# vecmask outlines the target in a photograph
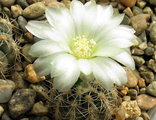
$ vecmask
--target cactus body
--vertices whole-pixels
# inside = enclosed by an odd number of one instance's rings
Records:
[[[117,106],[117,99],[118,97],[116,88],[113,88],[109,91],[101,87],[97,81],[95,81],[91,83],[82,83],[80,86],[74,87],[69,91],[64,93],[60,93],[56,91],[56,90],[52,88],[49,92],[48,100],[50,101],[50,106],[53,112],[52,114],[55,120],[110,120]]]

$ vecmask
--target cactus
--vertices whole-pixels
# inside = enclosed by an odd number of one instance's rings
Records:
[[[115,87],[113,87],[110,91],[103,88],[100,85],[97,81],[94,81],[90,83],[84,82],[82,82],[81,85],[77,86],[78,87],[73,87],[70,91],[62,93],[59,92],[52,87],[48,93],[47,96],[47,100],[48,98],[50,108],[51,108],[53,119],[58,120],[110,120],[112,117],[116,108],[117,108],[118,104],[117,99],[118,99],[118,95],[117,91]]]
[[[4,19],[0,17],[0,75],[4,75],[7,71],[11,65],[12,66],[14,64],[17,57],[17,47],[18,47],[15,42],[12,36],[12,25],[8,19]]]

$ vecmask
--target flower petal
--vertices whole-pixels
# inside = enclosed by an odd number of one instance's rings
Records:
[[[47,7],[46,10],[46,16],[48,21],[54,28],[60,32],[61,32],[61,33],[67,42],[68,42],[74,38],[75,36],[75,29],[74,22],[70,14],[70,13],[69,9],[65,8],[61,8],[57,9],[51,7]]]
[[[49,37],[45,34],[42,33],[52,32],[52,29],[48,23],[37,21],[29,21],[27,25],[26,26],[27,30],[29,31],[36,36],[42,39],[48,39]]]
[[[107,61],[107,57],[106,59],[104,58],[103,58],[104,60],[102,61],[98,58],[100,57],[97,57],[91,60],[91,61],[93,65],[93,73],[95,77],[95,81],[96,79],[100,84],[100,85],[106,89],[111,89],[113,85],[115,82],[115,77],[108,65],[104,62]]]
[[[33,63],[33,67],[37,75],[41,77],[41,76],[45,76],[49,74],[50,74],[51,70],[51,65],[52,67],[51,63],[55,57],[56,57],[61,54],[63,53],[55,53],[55,54],[48,56],[44,57],[40,57]]]
[[[85,7],[84,6],[80,1],[74,0],[71,2],[70,9],[70,11],[73,19],[74,19],[76,31],[77,36],[78,35],[82,35],[83,34],[82,29],[82,23],[85,11]]]
[[[114,46],[107,46],[106,44],[102,46],[100,46],[96,49],[94,51],[92,55],[93,56],[99,56],[110,57],[115,56],[123,52],[124,52],[124,50],[118,47]]]
[[[52,64],[51,77],[51,78],[59,76],[65,72],[69,67],[70,69],[70,67],[76,59],[75,57],[69,54],[65,53],[63,54],[61,54],[53,60],[51,64]]]
[[[79,59],[78,61],[78,65],[81,71],[86,75],[87,75],[91,74],[92,70],[92,65],[89,60],[85,59]]]
[[[53,54],[57,52],[64,52],[64,50],[58,46],[58,43],[54,41],[50,40],[42,40],[38,42],[34,44],[33,44],[29,52],[30,55],[34,57],[43,57]]]
[[[67,72],[65,72],[60,76],[54,78],[54,88],[59,90],[60,92],[64,92],[70,90],[72,87],[76,82],[77,81],[80,74],[80,72],[79,68],[77,64],[77,61],[73,61],[75,62],[65,71]]]
[[[132,55],[126,52],[123,52],[115,56],[111,57],[112,58],[124,65],[129,68],[133,70],[135,69],[135,64],[133,58],[130,56]]]

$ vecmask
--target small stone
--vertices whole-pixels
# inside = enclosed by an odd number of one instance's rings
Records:
[[[155,35],[156,31],[156,23],[155,23],[151,26],[150,33],[150,37],[151,43],[152,41],[155,45],[156,43],[156,33]]]
[[[0,117],[1,117],[4,111],[4,109],[1,105],[0,107]]]
[[[137,117],[132,120],[145,120],[141,117]]]
[[[31,111],[31,113],[37,115],[38,116],[42,116],[47,114],[48,112],[48,107],[44,105],[42,101],[38,101],[40,102],[35,103]]]
[[[42,101],[46,101],[47,99],[45,96],[45,94],[48,92],[45,92],[49,90],[45,87],[42,86],[44,85],[38,84],[30,84],[30,88],[31,88],[36,91],[37,97],[36,99]]]
[[[156,104],[156,98],[148,95],[146,94],[142,94],[136,97],[138,98],[136,99],[139,107],[141,110],[148,110],[155,106]]]
[[[137,6],[141,8],[144,8],[146,4],[146,2],[141,0],[137,0]]]
[[[150,15],[148,14],[141,14],[134,16],[129,19],[131,19],[131,23],[132,27],[136,30],[136,33],[134,34],[138,35],[144,31],[147,27],[147,22],[150,18]]]
[[[153,72],[140,72],[141,76],[145,79],[146,83],[150,83],[154,80],[154,76]]]
[[[121,3],[127,7],[132,7],[136,4],[136,0],[121,0]]]
[[[1,120],[12,120],[12,117],[11,119],[9,111],[4,111],[4,113],[2,115]]]
[[[10,7],[14,4],[16,0],[0,0],[0,4],[5,7]]]
[[[120,108],[121,109],[117,109],[115,112],[115,116],[117,120],[125,120],[125,110],[124,110]]]
[[[147,93],[151,95],[156,97],[156,81],[151,82],[149,85],[148,85],[146,89],[147,89]]]
[[[15,5],[11,6],[11,12],[13,16],[13,18],[17,18],[18,16],[22,15],[23,9],[18,5]]]
[[[128,16],[126,15],[125,15],[123,20],[121,24],[125,25],[129,25],[130,24],[130,20]]]
[[[21,118],[23,119],[19,119],[22,120],[29,120],[29,118]]]
[[[125,8],[125,6],[124,6],[120,3],[118,3],[118,10],[124,10]]]
[[[23,15],[26,19],[27,18],[33,19],[39,17],[44,14],[45,10],[45,6],[42,2],[38,2],[36,3],[35,3],[27,7],[23,10]]]
[[[134,47],[133,49],[132,47],[132,54],[135,55],[143,55],[144,53],[144,51],[138,48]]]
[[[18,0],[15,2],[23,8],[23,9],[29,6],[29,5],[26,0]]]
[[[20,89],[28,88],[29,87],[29,83],[25,80],[24,79],[22,74],[24,73],[22,72],[20,72],[14,71],[11,76],[13,81],[14,81],[15,85],[15,90]]]
[[[32,34],[28,31],[24,33],[24,38],[25,40],[31,42],[29,43],[34,43],[34,38],[33,34]]]
[[[24,76],[27,81],[31,83],[37,83],[41,81],[45,80],[45,76],[39,77],[35,72],[33,68],[33,64],[28,64],[30,65],[27,65],[24,72]]]
[[[134,16],[130,8],[128,7],[122,12],[124,13],[128,16],[130,17]]]
[[[36,3],[36,0],[28,0],[26,1],[30,4]],[[43,0],[37,0],[37,2],[41,2]]]
[[[136,100],[132,101],[123,101],[120,106],[120,108],[122,108],[125,112],[125,117],[126,119],[131,118],[135,118],[140,116],[141,115],[141,111],[137,104]]]
[[[136,56],[132,56],[135,62],[135,64],[137,67],[141,67],[145,62],[145,61],[142,57]]]
[[[144,42],[142,43],[138,46],[141,50],[145,50],[147,47],[147,43]]]
[[[126,96],[128,91],[128,87],[124,87],[120,92],[123,96]]]
[[[36,96],[36,92],[34,90],[30,89],[20,89],[14,93],[8,105],[10,113],[13,118],[16,118],[30,110],[33,106],[35,101]]]
[[[12,95],[13,90],[14,92],[15,86],[15,85],[13,81],[9,80],[4,80],[0,79],[0,103],[5,103],[9,102],[10,99]]]
[[[139,92],[139,94],[146,94],[147,93],[146,88],[141,88]]]
[[[128,82],[126,85],[128,88],[136,87],[137,85],[138,80],[134,74],[133,73],[131,69],[124,67],[125,72],[126,70]]]
[[[147,44],[147,38],[145,30],[140,34],[139,35],[138,37],[142,40],[142,42]],[[143,50],[147,48],[145,44],[145,48],[141,50]],[[141,49],[140,46],[139,48]]]
[[[128,90],[128,94],[132,99],[136,99],[137,95],[137,91],[134,89],[130,89]]]
[[[142,112],[140,116],[144,119],[142,120],[153,120],[155,119],[150,119],[150,118],[146,111],[142,111]]]
[[[150,47],[147,47],[145,50],[145,55],[150,56],[154,55],[154,48]]]
[[[123,101],[129,101],[130,103],[131,99],[130,96],[123,96],[122,100],[123,98]]]
[[[9,8],[5,7],[3,7],[3,10],[6,14],[6,16],[7,14],[10,19],[12,15],[11,16],[11,12]]]
[[[146,7],[143,9],[143,13],[148,14],[150,14],[152,17],[153,13],[153,12],[151,8],[150,7]]]
[[[25,33],[26,31],[27,33],[27,29],[24,27],[27,25],[27,21],[23,16],[19,16],[18,19],[19,28]]]
[[[135,16],[143,13],[142,9],[136,6],[135,5],[132,9],[132,11],[134,15]]]
[[[142,78],[140,78],[138,82],[138,86],[141,88],[147,87],[146,86],[146,84],[144,79]]]
[[[149,0],[149,3],[153,5],[156,5],[156,1],[154,0]]]
[[[156,64],[155,60],[151,59],[150,59],[147,66],[155,72],[156,72]]]
[[[152,72],[152,70],[146,66],[144,65],[142,65],[139,69],[140,72]]]
[[[31,63],[36,59],[33,57],[28,53],[30,49],[33,44],[25,44],[22,48],[22,52],[25,57],[24,58],[25,60]]]
[[[42,116],[40,120],[51,120],[46,116]]]

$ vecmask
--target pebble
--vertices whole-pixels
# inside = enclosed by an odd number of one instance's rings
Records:
[[[145,1],[137,0],[137,6],[143,9],[145,7],[146,3]]]
[[[30,89],[20,89],[14,93],[10,101],[9,100],[8,108],[9,106],[9,111],[12,117],[15,118],[16,118],[30,110],[33,106],[35,101],[36,96],[36,92],[34,90]]]
[[[154,0],[149,0],[149,3],[153,5],[156,5],[156,1]]]
[[[136,100],[137,100],[138,105],[141,110],[148,110],[155,106],[156,104],[156,98],[148,95],[146,94],[142,94],[138,96],[137,96]]]
[[[148,14],[150,14],[151,17],[153,14],[153,12],[151,8],[150,7],[146,7],[143,9],[143,13]]]
[[[134,99],[132,100],[136,99],[138,93],[137,92],[135,89],[129,89],[127,93],[128,93],[128,95],[132,98],[130,99]]]
[[[131,69],[124,67],[125,72],[126,70],[128,81],[126,85],[126,87],[130,88],[138,86],[137,85],[138,79],[136,77],[133,73]]]
[[[24,38],[25,40],[31,42],[29,43],[34,43],[34,36],[28,31],[24,33]]]
[[[29,6],[29,5],[26,0],[17,0],[16,3],[18,4],[24,9]]]
[[[47,114],[48,112],[48,107],[44,105],[42,101],[38,101],[40,102],[35,103],[31,111],[31,113],[37,115],[38,116],[42,116]]]
[[[136,0],[121,0],[121,3],[127,7],[132,7],[136,4]]]
[[[134,55],[143,55],[144,53],[144,51],[136,47],[132,48],[131,54],[132,53]]]
[[[10,116],[10,115],[9,111],[4,111],[4,113],[2,115],[1,120],[12,120]]]
[[[150,59],[147,66],[155,72],[156,72],[156,64],[155,60],[151,59]]]
[[[148,14],[139,14],[130,18],[131,19],[131,23],[132,27],[136,30],[136,33],[134,34],[138,35],[144,31],[147,27],[147,22],[150,18],[150,15]]]
[[[143,120],[143,118],[141,117],[137,117],[132,120]]]
[[[16,0],[1,0],[0,2],[2,6],[6,7],[10,7],[14,4]]]
[[[149,94],[156,97],[156,81],[154,81],[152,82],[148,85],[146,89],[148,94]]]
[[[4,111],[4,109],[1,105],[0,107],[0,117],[1,117]]]
[[[29,51],[32,45],[33,44],[25,44],[22,48],[22,53],[25,57],[23,58],[28,62],[32,63],[35,59],[35,58],[30,55],[29,56]]]
[[[26,19],[27,18],[33,19],[39,17],[44,14],[45,10],[45,6],[42,2],[38,2],[36,3],[35,3],[27,7],[23,10],[23,15]]]
[[[15,86],[15,85],[13,81],[9,80],[4,80],[0,79],[0,103],[5,103],[9,102],[10,99],[12,95],[13,90],[14,92]]]
[[[126,96],[128,91],[128,87],[124,87],[120,92],[122,96]]]
[[[142,14],[143,12],[144,11],[140,8],[136,6],[135,5],[132,9],[132,11],[134,15],[135,16],[139,14]]]
[[[139,69],[140,72],[152,72],[152,70],[148,67],[144,65],[142,65]]]
[[[144,120],[150,120],[150,118],[146,111],[142,111],[141,116],[143,119]]]
[[[36,3],[36,0],[25,0],[30,4]],[[44,0],[42,0],[37,0],[37,2],[40,2]]]
[[[134,16],[130,8],[128,7],[122,12],[124,13],[128,16],[130,17]]]
[[[22,71],[23,70],[22,63],[17,61],[14,65],[14,70],[17,71]]]
[[[154,55],[154,48],[150,47],[147,47],[145,50],[145,55],[150,56]]]
[[[3,7],[4,14],[5,12],[7,16],[8,15],[9,18],[11,18],[12,14],[11,16],[11,12],[9,8],[5,7]]]
[[[17,18],[18,16],[22,15],[23,9],[18,5],[14,5],[12,6],[11,7],[11,11],[13,18]]]
[[[135,64],[137,67],[141,67],[145,62],[145,61],[142,57],[136,56],[132,56],[135,62]]]
[[[36,91],[37,97],[36,99],[40,101],[46,101],[47,98],[45,97],[47,93],[48,92],[45,92],[49,90],[45,87],[42,86],[44,85],[38,84],[30,84],[30,86],[29,87],[34,90]]]
[[[18,20],[19,27],[24,33],[28,31],[27,30],[25,27],[27,25],[27,21],[23,16],[19,16],[17,22]]]
[[[141,76],[145,79],[146,83],[150,83],[154,80],[154,76],[153,72],[140,72]]]
[[[138,86],[141,88],[145,88],[146,86],[145,80],[142,78],[140,78],[138,82]]]
[[[45,80],[45,76],[39,77],[35,72],[33,68],[33,64],[30,64],[26,66],[24,73],[24,77],[28,82],[33,83],[37,83],[41,81]]]
[[[155,45],[156,43],[156,33],[155,35],[156,31],[156,23],[155,23],[151,26],[150,33],[150,41],[154,43]]]
[[[117,120],[125,120],[125,109],[124,111],[121,107],[119,110],[118,108],[115,112],[115,115]]]
[[[142,43],[138,46],[141,50],[145,50],[147,47],[147,43],[144,42]],[[145,38],[146,38],[146,37],[145,36]]]
[[[13,72],[11,76],[13,81],[14,81],[15,85],[15,90],[27,88],[29,87],[29,83],[25,80],[24,80],[23,76],[23,72],[19,72],[15,71],[16,72]]]
[[[42,116],[40,120],[51,120],[46,116]]]
[[[138,105],[137,104],[136,100],[132,101],[123,101],[120,106],[120,108],[122,108],[125,112],[125,117],[126,119],[131,118],[135,118],[140,116],[141,115],[141,111]]]
[[[146,88],[140,88],[139,93],[140,94],[146,94],[147,93]]]
[[[123,20],[121,24],[128,25],[130,24],[130,20],[128,16],[126,15],[125,15]]]
[[[142,42],[146,44],[145,46],[144,49],[141,50],[143,50],[147,48],[147,36],[146,36],[146,33],[145,30],[138,36],[142,40]],[[141,49],[141,48],[140,49]]]

